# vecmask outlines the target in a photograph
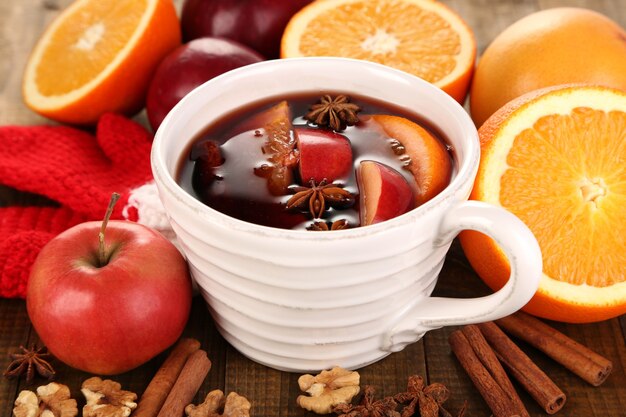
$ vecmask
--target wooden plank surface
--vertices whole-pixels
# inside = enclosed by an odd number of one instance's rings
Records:
[[[190,321],[184,334],[200,339],[214,364],[196,399],[200,400],[209,391],[217,388],[227,391],[236,391],[248,397],[253,405],[252,415],[257,417],[314,416],[297,407],[295,400],[299,394],[297,375],[276,371],[248,360],[226,343],[216,331],[201,299],[196,296]],[[563,332],[611,359],[614,364],[613,373],[602,387],[593,388],[539,352],[524,344],[519,344],[555,381],[567,393],[568,401],[560,416],[626,416],[626,352],[623,318],[587,325],[550,323]],[[490,416],[489,410],[449,350],[447,339],[454,327],[429,332],[422,340],[375,364],[360,370],[362,383],[376,386],[381,397],[404,390],[408,375],[419,374],[431,382],[437,381],[445,384],[453,391],[448,408],[455,412],[468,400],[468,416]],[[72,0],[2,0],[0,4],[0,124],[32,125],[51,122],[29,111],[22,102],[20,88],[22,72],[30,50],[45,27]],[[626,2],[621,0],[446,0],[449,5],[463,16],[475,32],[480,53],[499,32],[516,20],[534,11],[548,7],[569,6],[585,7],[603,12],[626,27]],[[7,353],[38,340],[31,328],[23,300],[0,300],[0,370],[9,364]],[[470,268],[456,242],[447,258],[435,293],[439,295],[466,297],[487,294],[488,290]],[[165,352],[138,369],[115,377],[125,388],[141,393],[164,358]],[[0,381],[0,416],[10,416],[13,402],[20,389],[33,389],[41,380],[27,385],[22,379],[9,381],[3,377]],[[56,362],[59,381],[69,385],[75,397],[82,403],[82,397],[79,392],[80,383],[89,376]],[[40,198],[27,195],[0,186],[0,205],[41,202]],[[537,405],[516,385],[532,416],[546,416]],[[182,0],[176,0],[179,11]],[[138,120],[146,120],[141,114]]]

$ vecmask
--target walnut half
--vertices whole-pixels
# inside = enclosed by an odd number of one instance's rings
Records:
[[[81,390],[86,399],[86,404],[83,408],[83,417],[128,417],[137,406],[136,402],[137,396],[134,392],[122,390],[120,384],[111,380],[103,380],[98,377],[92,377],[83,382]]]
[[[360,374],[354,371],[349,371],[339,367],[335,367],[330,370],[326,370],[315,376],[307,374],[302,376],[298,379],[298,383],[301,390],[306,392],[311,396],[300,395],[297,399],[297,404],[304,409],[320,414],[329,414],[334,406],[343,403],[349,403],[355,395],[359,393]]]
[[[234,392],[229,393],[226,398],[221,390],[213,390],[207,394],[204,402],[199,405],[188,404],[185,408],[185,412],[188,417],[250,417],[249,413],[251,406],[250,402],[244,397]]]
[[[21,391],[14,403],[13,413],[15,417],[76,417],[78,414],[77,401],[70,398],[70,389],[66,386],[54,382],[37,388],[36,395],[33,391],[25,390]]]

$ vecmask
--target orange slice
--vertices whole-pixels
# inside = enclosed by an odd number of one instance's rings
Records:
[[[318,0],[306,6],[293,16],[286,28],[281,43],[281,58],[308,56],[334,56],[368,60],[390,66],[418,76],[438,86],[461,103],[465,100],[476,56],[476,43],[471,29],[458,15],[442,3],[426,0]]]
[[[421,126],[403,117],[388,115],[362,116],[362,121],[366,127],[381,129],[385,136],[398,142],[401,147],[395,147],[396,153],[402,152],[400,158],[406,163],[406,167],[413,175],[417,188],[415,195],[416,206],[423,204],[442,191],[450,183],[452,168],[450,156],[443,143]]]
[[[113,2],[98,0],[78,0],[60,14],[42,36],[33,51],[26,68],[23,83],[24,100],[31,109],[47,117],[63,122],[79,124],[91,124],[96,122],[101,114],[108,111],[131,114],[141,109],[152,73],[163,57],[180,44],[181,37],[179,23],[171,0],[121,0]]]
[[[570,322],[589,322],[607,319],[626,313],[626,92],[607,88],[587,86],[562,86],[530,93],[507,104],[486,121],[479,131],[482,149],[480,166],[471,197],[506,208],[527,224],[537,238],[543,254],[543,275],[538,292],[524,309],[528,312],[549,319]],[[471,264],[484,281],[494,289],[501,288],[509,277],[509,265],[501,249],[489,238],[476,232],[462,232],[460,241]]]
[[[291,110],[287,101],[281,102],[253,116],[237,127],[236,132],[259,129],[259,136],[247,137],[253,141],[253,146],[257,146],[256,142],[262,139],[262,153],[266,158],[267,163],[255,168],[256,175],[266,178],[268,188],[271,194],[277,196],[288,194],[288,186],[293,183],[293,170],[298,161],[296,146],[296,140],[293,134],[292,117]]]

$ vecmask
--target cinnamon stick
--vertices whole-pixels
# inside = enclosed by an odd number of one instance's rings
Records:
[[[503,332],[495,323],[491,322],[483,323],[477,325],[483,335],[490,345],[499,360],[508,369],[510,373],[545,411],[547,414],[553,414],[560,410],[565,404],[566,397],[562,390]]]
[[[455,355],[480,393],[491,410],[494,417],[521,417],[520,413],[513,401],[500,386],[481,361],[464,333],[460,330],[456,330],[449,336],[449,343]]]
[[[134,417],[156,417],[159,412],[185,364],[189,356],[200,348],[200,343],[197,339],[182,338],[175,346],[170,353],[149,384],[141,397],[137,407],[133,414]]]
[[[182,416],[186,405],[190,404],[201,386],[211,367],[211,362],[208,358],[205,350],[197,350],[190,355],[185,364],[157,416],[160,417],[167,417]]]
[[[522,402],[514,388],[511,382],[492,349],[489,345],[479,329],[476,325],[469,325],[462,328],[463,333],[472,347],[476,355],[504,392],[512,401],[521,416],[526,417],[530,417]]]
[[[594,386],[599,386],[604,382],[612,370],[612,361],[596,353],[539,320],[521,311],[496,321],[496,324],[507,332],[537,348],[575,374]]]

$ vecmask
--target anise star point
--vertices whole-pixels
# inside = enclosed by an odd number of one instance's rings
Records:
[[[378,400],[374,399],[374,388],[368,385],[365,386],[363,396],[359,404],[339,404],[333,408],[333,412],[340,417],[411,417],[415,416],[426,417],[453,417],[442,405],[449,398],[449,389],[442,384],[436,382],[426,386],[422,377],[415,375],[409,377],[406,391]],[[466,402],[457,416],[463,417],[466,407]]]
[[[397,404],[393,397],[388,397],[378,400],[374,400],[375,389],[371,386],[367,385],[364,388],[364,393],[360,405],[340,404],[333,408],[333,412],[339,416],[337,417],[401,417],[400,413],[396,411]]]
[[[348,221],[344,219],[333,221],[329,228],[328,222],[322,221],[316,221],[306,229],[312,231],[326,231],[341,230],[348,229],[349,225]]]
[[[27,382],[33,381],[36,373],[49,380],[54,379],[55,372],[48,360],[51,356],[43,346],[39,348],[34,343],[30,349],[20,346],[21,353],[8,354],[12,360],[3,375],[8,378],[15,378],[25,373]]]
[[[416,407],[419,411],[418,415],[425,417],[438,417],[439,415],[453,417],[444,407],[443,404],[449,397],[450,393],[448,388],[444,384],[434,382],[429,385],[425,385],[423,378],[417,375],[413,375],[408,378],[407,390],[394,396],[394,399],[400,404],[405,405],[400,417],[409,417],[414,415]],[[464,407],[457,416],[462,417],[465,411]]]
[[[308,113],[303,117],[307,120],[320,126],[326,126],[336,131],[342,131],[348,126],[355,125],[359,120],[357,113],[362,110],[358,105],[351,103],[349,97],[343,95],[339,95],[334,98],[329,95],[323,95],[320,102],[311,106]]]
[[[345,190],[335,183],[328,184],[325,178],[317,184],[312,178],[309,183],[309,187],[298,186],[291,189],[296,192],[286,203],[287,209],[291,209],[295,208],[304,209],[308,208],[308,210],[315,219],[321,218],[327,207],[327,206],[340,207],[345,208],[354,204],[355,198],[349,191]]]

